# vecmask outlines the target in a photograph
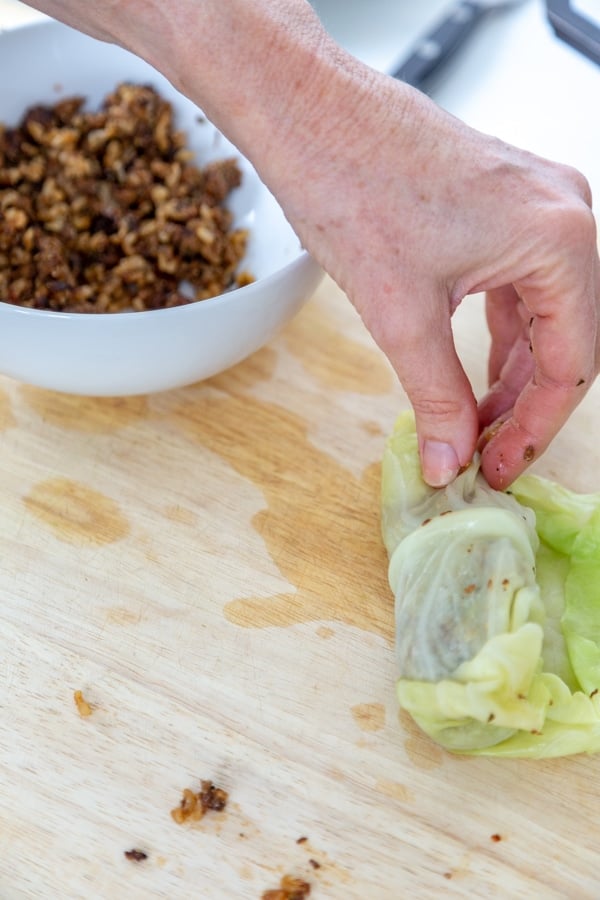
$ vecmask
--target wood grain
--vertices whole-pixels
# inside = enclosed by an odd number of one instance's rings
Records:
[[[379,529],[379,467],[385,436],[408,401],[343,294],[327,280],[311,302],[275,341],[233,370],[202,384],[152,397],[89,399],[53,394],[0,377],[0,537],[3,554],[0,586],[0,900],[101,900],[105,898],[257,900],[287,872],[309,880],[315,900],[398,900],[405,897],[594,898],[600,897],[595,826],[600,795],[600,759],[588,756],[532,763],[453,757],[426,739],[397,707],[394,694],[393,611]],[[578,490],[600,489],[600,424],[596,386],[534,469]],[[487,338],[480,296],[466,300],[454,318],[457,347],[477,394],[484,392]],[[192,825],[177,825],[170,815],[185,788],[197,789],[204,778],[229,791],[228,807]],[[14,0],[0,0],[0,25],[38,16]],[[83,717],[74,697],[78,690],[92,712]],[[134,848],[146,855],[137,862],[124,855]]]
[[[379,530],[378,475],[383,442],[406,398],[344,296],[327,280],[312,301],[272,344],[229,372],[199,385],[153,397],[115,400],[66,397],[0,379],[0,526],[4,563],[0,571],[2,654],[0,665],[0,897],[6,900],[37,898],[257,898],[288,872],[309,880],[315,900],[396,900],[400,897],[599,897],[595,824],[600,791],[598,758],[577,758],[537,763],[454,758],[431,743],[397,710],[394,694],[393,617]],[[581,489],[598,489],[599,453],[595,388],[537,468]],[[478,392],[484,389],[486,336],[480,298],[471,298],[456,316],[456,342]],[[169,816],[185,788],[196,789],[207,778],[230,793],[227,809],[181,827]],[[82,718],[73,699],[78,689],[93,711]],[[134,847],[148,856],[139,862],[124,857]]]

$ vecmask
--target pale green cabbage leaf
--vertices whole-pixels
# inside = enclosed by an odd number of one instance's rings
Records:
[[[600,751],[600,494],[580,495],[539,476],[524,475],[505,493],[491,489],[479,471],[478,459],[447,488],[434,490],[422,480],[413,414],[402,413],[385,448],[382,467],[382,532],[389,558],[389,582],[395,596],[396,650],[399,675],[397,690],[398,702],[427,734],[449,750],[463,753],[535,758]]]

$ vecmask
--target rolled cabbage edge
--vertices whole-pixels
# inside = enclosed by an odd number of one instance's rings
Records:
[[[600,494],[578,494],[547,479],[529,474],[520,477],[505,494],[491,489],[479,471],[477,461],[448,488],[434,490],[422,481],[413,414],[402,413],[385,447],[382,465],[381,523],[383,539],[390,559],[389,580],[396,597],[397,622],[404,600],[395,591],[407,567],[414,566],[410,578],[419,578],[419,543],[427,544],[423,572],[435,570],[435,557],[448,545],[443,533],[478,527],[480,521],[497,536],[506,534],[507,559],[528,558],[527,541],[534,556],[534,584],[521,585],[527,600],[506,616],[506,629],[491,636],[471,655],[450,672],[434,680],[400,676],[396,685],[399,704],[432,739],[452,751],[464,754],[536,758],[600,751]],[[404,614],[402,635],[397,632],[398,647],[414,638],[427,643],[428,618],[415,606],[414,620]],[[428,615],[435,609],[435,598],[422,603]],[[418,642],[412,657],[419,656]],[[459,585],[459,604],[464,593]]]

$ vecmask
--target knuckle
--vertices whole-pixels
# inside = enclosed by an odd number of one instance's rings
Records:
[[[586,177],[577,169],[569,166],[565,166],[566,172],[573,189],[584,202],[590,208],[592,204],[592,194],[590,185]]]
[[[546,161],[549,168],[545,172],[550,175],[550,184],[553,190],[559,192],[563,195],[575,196],[589,206],[591,206],[592,196],[591,188],[588,180],[580,170],[573,166],[567,163],[552,161]]]
[[[588,205],[571,198],[569,202],[558,203],[553,210],[549,211],[546,220],[546,227],[549,233],[553,235],[555,240],[560,242],[563,247],[579,248],[580,250],[595,247],[597,238],[596,223],[592,210]]]
[[[416,416],[422,418],[433,419],[442,422],[454,421],[464,410],[464,404],[457,398],[445,396],[434,397],[429,394],[412,393],[411,400]]]
[[[596,239],[596,225],[594,216],[590,207],[586,205],[579,205],[571,210],[569,218],[569,225],[578,240],[586,239],[595,243]]]

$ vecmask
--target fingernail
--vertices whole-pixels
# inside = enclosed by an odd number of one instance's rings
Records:
[[[453,447],[446,443],[434,441],[425,441],[423,447],[423,477],[428,484],[434,487],[443,487],[450,483],[458,474],[460,467],[457,455]]]

